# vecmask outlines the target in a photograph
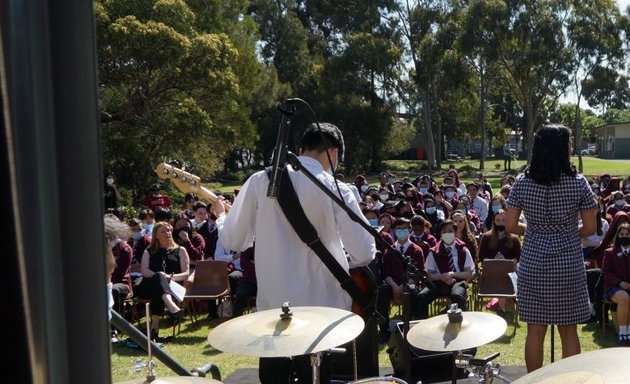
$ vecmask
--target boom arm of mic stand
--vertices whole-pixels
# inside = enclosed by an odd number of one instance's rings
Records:
[[[283,107],[279,108],[282,113],[282,118],[279,129],[276,144],[273,155],[272,162],[272,169],[270,177],[270,181],[267,192],[267,197],[276,199],[280,188],[280,183],[281,179],[279,175],[283,168],[286,162],[287,152],[287,146],[289,134],[290,116],[294,113],[295,109],[294,100],[288,100]]]

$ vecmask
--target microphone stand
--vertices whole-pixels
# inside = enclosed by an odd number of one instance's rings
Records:
[[[393,254],[400,259],[404,266],[403,287],[403,340],[403,353],[406,381],[411,382],[411,368],[410,349],[407,340],[407,336],[411,315],[410,304],[410,291],[408,282],[410,277],[419,276],[425,286],[435,287],[424,271],[420,271],[416,266],[412,264],[409,257],[404,256],[396,249],[386,242],[372,226],[367,223],[345,204],[334,192],[329,189],[309,171],[302,166],[298,157],[290,151],[286,151],[287,160],[293,169],[301,172],[348,214],[351,219],[360,225],[367,231],[374,236],[375,240],[385,247]]]
[[[294,100],[288,99],[284,105],[278,108],[282,113],[282,119],[280,125],[272,159],[272,169],[270,177],[270,181],[267,192],[267,197],[272,198],[277,198],[280,187],[281,178],[280,175],[286,163],[287,151],[288,151],[287,146],[289,133],[290,118],[296,110]]]

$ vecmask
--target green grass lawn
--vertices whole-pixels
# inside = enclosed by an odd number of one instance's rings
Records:
[[[202,320],[196,328],[191,322],[187,321],[182,324],[181,331],[173,340],[165,345],[162,350],[182,366],[189,370],[210,363],[215,363],[220,370],[223,380],[236,370],[242,368],[256,368],[258,359],[254,357],[248,357],[224,353],[214,349],[207,344],[207,337],[214,327],[220,324],[221,320]],[[477,358],[485,357],[498,351],[501,355],[493,361],[503,366],[524,366],[524,345],[527,325],[522,323],[515,328],[513,324],[511,315],[504,315],[508,325],[505,334],[493,342],[478,347]],[[146,370],[139,373],[134,372],[134,361],[139,358],[147,362],[147,354],[141,351],[128,348],[121,343],[112,345],[112,375],[114,383],[123,381],[134,380],[142,381],[146,375]],[[616,346],[616,338],[614,330],[609,326],[604,339],[601,326],[596,322],[583,325],[579,325],[578,330],[583,352]],[[157,363],[156,372],[158,378],[177,375],[155,357],[152,359]],[[391,368],[391,364],[385,346],[381,346],[379,356],[379,366]],[[551,359],[550,348],[550,331],[548,331],[545,349],[545,365],[550,363]],[[561,348],[559,336],[556,329],[555,336],[555,361],[559,360],[561,356]],[[161,335],[170,335],[171,328],[165,325],[161,330]],[[146,329],[144,323],[139,328]]]
[[[583,174],[589,179],[607,173],[622,178],[630,176],[630,160],[609,160],[592,157],[583,157]],[[512,171],[503,171],[503,159],[486,159],[485,168],[482,172],[497,193],[501,178],[509,174],[517,175],[526,166],[526,160],[518,160],[512,161]],[[406,175],[412,179],[427,173],[426,166],[426,161],[416,160],[389,160],[384,162],[383,170],[390,170],[399,180]],[[479,160],[466,160],[459,162],[446,162],[442,164],[442,169],[432,172],[432,177],[441,185],[442,179],[448,170],[449,165],[453,163],[464,183],[472,181],[475,173],[478,172]],[[209,184],[211,189],[223,192],[232,192],[243,183],[220,185],[222,184]],[[368,184],[373,185],[378,185],[378,174],[367,174]],[[346,182],[354,182],[354,175],[346,175]],[[571,159],[577,168],[579,158],[575,157]]]

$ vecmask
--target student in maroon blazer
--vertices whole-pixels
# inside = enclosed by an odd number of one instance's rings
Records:
[[[417,287],[419,283],[418,276],[410,277],[408,281],[405,281],[405,269],[402,261],[395,251],[389,249],[383,254],[382,275],[384,282],[379,288],[377,300],[376,304],[377,310],[382,316],[380,327],[380,341],[385,342],[389,335],[389,311],[391,301],[401,303],[403,288],[405,282]],[[409,220],[405,218],[397,218],[392,225],[397,239],[393,246],[393,248],[404,256],[408,256],[412,265],[413,265],[420,271],[424,271],[424,254],[421,248],[410,240],[411,225]],[[412,305],[411,311],[414,318],[416,317],[416,308]],[[412,290],[412,295],[417,295],[417,290]],[[418,301],[412,298],[412,303]]]
[[[606,249],[603,260],[602,273],[604,280],[604,298],[617,303],[617,316],[619,327],[619,335],[618,344],[623,345],[630,344],[630,321],[629,317],[630,297],[629,293],[630,289],[630,223],[624,223],[619,226],[616,234],[613,247]]]
[[[440,224],[437,231],[440,236],[440,240],[427,256],[425,264],[425,268],[429,279],[434,282],[435,289],[425,287],[418,296],[418,305],[421,309],[420,314],[422,319],[428,317],[428,306],[437,296],[446,296],[462,310],[467,310],[467,284],[473,278],[474,262],[471,254],[462,241],[455,238],[456,227],[453,221],[447,219]]]

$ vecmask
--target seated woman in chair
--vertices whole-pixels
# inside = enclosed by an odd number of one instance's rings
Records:
[[[604,282],[604,298],[617,304],[617,310],[616,314],[619,326],[619,335],[618,344],[622,345],[626,345],[630,344],[630,321],[629,316],[630,298],[629,294],[630,288],[630,223],[624,223],[619,226],[616,234],[613,246],[605,251],[603,262],[602,271]]]
[[[485,259],[509,259],[517,263],[519,260],[521,252],[521,246],[519,236],[505,231],[506,214],[504,209],[500,209],[494,213],[491,229],[483,234],[481,237],[479,251],[479,258],[481,263]],[[505,311],[506,309],[507,299],[503,298],[492,298],[485,308],[494,310],[498,309]]]
[[[182,282],[186,280],[189,274],[189,257],[185,248],[177,245],[173,239],[171,225],[166,222],[157,222],[153,228],[151,244],[142,256],[141,265],[142,279],[137,289],[138,296],[150,300],[151,322],[151,340],[157,339],[159,330],[159,322],[166,308],[171,315],[177,317],[181,316],[183,312],[174,301],[169,285],[170,281]]]

